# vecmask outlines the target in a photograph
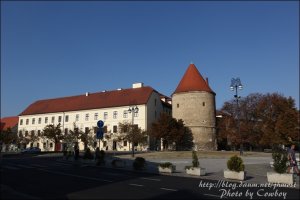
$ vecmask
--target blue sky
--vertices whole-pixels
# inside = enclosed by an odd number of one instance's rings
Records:
[[[216,108],[221,108],[224,102],[233,99],[233,92],[229,89],[231,78],[239,76],[245,88],[239,93],[242,97],[254,92],[267,93],[277,92],[294,98],[299,109],[299,1],[269,1],[263,2],[255,1],[211,2],[199,1],[149,2],[145,1],[131,2],[103,2],[99,1],[85,2],[30,1],[26,2],[1,2],[1,117],[17,115],[36,100],[76,95],[120,88],[129,88],[133,82],[142,82],[169,96],[174,91],[188,66],[192,61],[204,77],[208,77],[211,88],[216,92]]]

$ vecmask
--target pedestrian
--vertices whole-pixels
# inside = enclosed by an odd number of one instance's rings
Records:
[[[74,148],[74,156],[75,160],[78,160],[79,154],[79,148],[78,143],[75,143]]]
[[[295,153],[294,148],[295,150],[295,144],[292,144],[290,149],[289,150],[288,155],[288,159],[290,163],[289,169],[292,168],[294,172],[296,172],[299,177],[300,175],[298,167]]]

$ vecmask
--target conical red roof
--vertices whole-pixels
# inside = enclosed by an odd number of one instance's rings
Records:
[[[209,86],[207,81],[205,81],[200,73],[194,64],[190,64],[183,77],[177,87],[174,93],[186,92],[193,91],[204,91],[208,92],[213,93],[215,94]]]

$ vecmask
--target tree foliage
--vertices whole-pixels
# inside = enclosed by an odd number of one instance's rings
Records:
[[[120,135],[119,136],[119,140],[126,140],[132,143],[132,154],[134,157],[134,148],[135,144],[141,144],[143,145],[147,143],[147,133],[141,129],[141,128],[136,125],[130,123],[124,122],[126,123],[119,123],[119,131]]]
[[[61,129],[61,125],[59,122],[59,124],[55,126],[54,124],[50,124],[46,126],[45,127],[42,132],[44,137],[54,142],[54,143],[56,147],[56,144],[60,142],[63,138],[63,137]]]
[[[160,117],[157,122],[154,122],[151,127],[150,134],[153,137],[157,140],[163,139],[163,143],[164,149],[167,149],[174,144],[175,144],[175,149],[178,150],[190,150],[193,146],[193,137],[191,131],[188,127],[185,127],[183,122],[181,119],[177,120],[169,115],[165,113],[161,113]]]
[[[239,100],[240,135],[238,134],[237,127],[237,109],[236,102],[233,100],[225,102],[220,112],[223,117],[217,121],[218,140],[219,144],[225,140],[230,141],[232,145],[237,145],[242,142],[251,146],[252,147],[266,147],[270,148],[276,144],[289,144],[289,137],[294,141],[298,139],[298,132],[299,126],[298,122],[299,112],[295,106],[295,101],[291,97],[287,98],[277,93],[267,94],[253,93]]]

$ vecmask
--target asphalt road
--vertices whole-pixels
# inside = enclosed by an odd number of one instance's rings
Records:
[[[172,199],[230,199],[234,198],[243,199],[299,199],[299,191],[290,187],[275,187],[270,185],[265,187],[258,185],[240,185],[241,182],[216,181],[198,178],[192,178],[172,176],[167,176],[110,168],[90,166],[83,164],[77,164],[60,160],[56,157],[40,157],[28,156],[23,156],[1,159],[1,199],[157,199],[161,199],[165,198]]]

